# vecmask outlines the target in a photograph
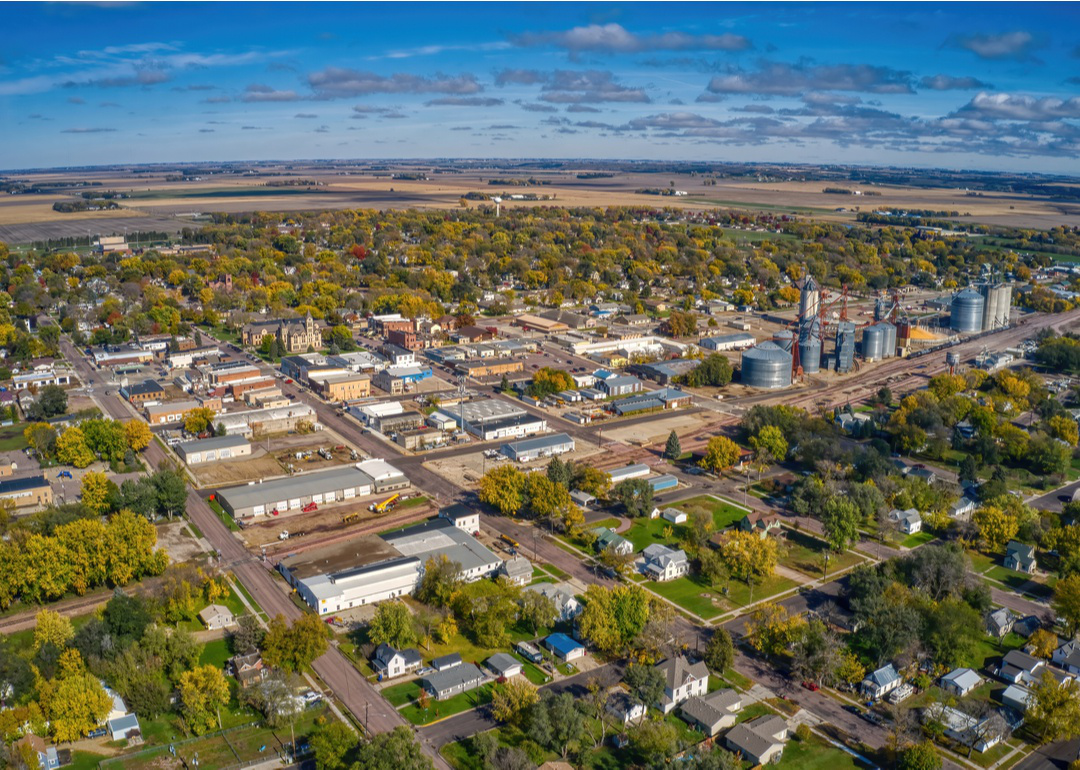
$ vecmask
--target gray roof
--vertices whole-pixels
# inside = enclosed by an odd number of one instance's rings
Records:
[[[522,667],[522,663],[509,654],[500,652],[492,655],[484,663],[494,671],[502,675],[514,668],[518,668]]]
[[[472,663],[463,663],[463,664],[427,675],[421,680],[437,693],[446,691],[456,687],[476,682],[482,682],[485,678],[482,672]]]
[[[952,671],[941,678],[942,683],[948,682],[953,684],[962,691],[966,691],[979,686],[983,680],[976,672],[969,668],[957,668]]]
[[[525,557],[519,554],[505,561],[503,565],[503,569],[508,577],[531,577],[533,571],[533,567],[530,561]]]
[[[446,413],[458,420],[463,415],[465,421],[471,423],[483,423],[494,420],[525,415],[526,410],[516,405],[500,399],[490,398],[476,401],[468,402],[463,405],[456,405],[445,408]]]
[[[462,530],[446,519],[435,518],[395,533],[384,535],[383,539],[404,556],[418,558],[422,564],[427,562],[428,558],[445,554],[451,562],[457,562],[465,572],[490,565],[500,565],[502,560],[468,533]]]
[[[724,688],[710,693],[703,697],[697,696],[691,698],[682,703],[680,707],[684,715],[704,725],[714,725],[724,717],[729,715],[741,705],[741,695],[731,688]]]
[[[665,677],[666,686],[673,690],[682,686],[688,682],[693,680],[708,679],[709,673],[704,662],[690,663],[686,657],[680,655],[666,660],[656,666]]]
[[[553,435],[536,437],[508,443],[503,447],[509,447],[518,453],[555,448],[574,445],[574,439],[565,433],[558,433]]]
[[[743,358],[757,359],[773,361],[790,361],[792,356],[781,347],[770,341],[765,341],[754,347],[747,350],[743,353]]]
[[[775,714],[760,717],[734,726],[725,737],[728,742],[735,747],[756,758],[760,757],[779,742],[772,736],[787,726],[785,721]]]
[[[642,552],[643,556],[648,563],[653,563],[658,565],[664,567],[669,563],[681,564],[686,562],[687,558],[685,552],[680,549],[673,549],[662,544],[655,543],[646,547]]]
[[[214,437],[182,443],[177,446],[177,449],[182,449],[187,454],[195,452],[202,452],[224,448],[231,448],[249,445],[250,442],[244,437],[240,435],[225,435],[227,436]]]
[[[527,586],[525,590],[533,591],[552,600],[557,611],[561,613],[566,605],[574,598],[574,594],[567,583],[538,583],[538,584]]]
[[[618,375],[602,381],[602,385],[605,389],[609,390],[636,385],[640,385],[641,381],[635,377],[627,375]]]
[[[242,508],[288,499],[297,498],[351,487],[370,486],[375,482],[371,477],[356,468],[349,466],[283,478],[256,484],[236,486],[221,490],[217,493],[226,499],[233,509]]]
[[[733,342],[741,342],[745,341],[754,342],[755,336],[747,332],[738,332],[734,333],[713,336],[702,338],[700,342],[703,344],[709,342],[716,344],[721,344]]]
[[[432,659],[432,665],[437,668],[453,667],[462,663],[462,659],[460,654],[455,652]]]
[[[868,674],[864,681],[869,681],[874,685],[878,687],[883,687],[900,678],[894,666],[890,663]]]

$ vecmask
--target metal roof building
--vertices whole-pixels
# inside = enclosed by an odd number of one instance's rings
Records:
[[[244,437],[239,435],[227,435],[182,443],[175,446],[174,449],[183,461],[190,465],[251,455],[251,443]]]
[[[544,436],[507,443],[501,447],[501,452],[508,458],[517,462],[524,462],[574,451],[575,447],[575,440],[566,433],[561,433],[548,436]]]
[[[336,502],[370,494],[375,491],[375,481],[371,476],[355,467],[350,466],[258,483],[227,488],[217,492],[217,499],[227,513],[237,519],[270,514],[275,508],[279,511],[298,510],[310,503],[318,504]]]
[[[403,556],[418,558],[423,565],[431,557],[444,555],[461,566],[461,575],[470,581],[492,574],[501,566],[502,560],[468,533],[457,527],[447,519],[435,518],[402,531],[384,535],[383,539]]]
[[[622,481],[635,478],[642,478],[648,476],[650,472],[649,466],[639,463],[625,466],[609,470],[608,473],[613,485],[617,484]]]

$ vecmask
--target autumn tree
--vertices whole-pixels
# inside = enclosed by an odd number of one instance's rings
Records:
[[[277,615],[270,622],[263,644],[263,658],[267,664],[293,672],[302,670],[326,651],[328,644],[328,632],[324,623],[318,616],[308,613],[304,613],[294,620],[290,627],[282,615]]]
[[[747,639],[751,646],[766,655],[775,655],[787,650],[789,646],[799,639],[806,625],[806,620],[797,615],[790,615],[784,606],[773,603],[758,604],[751,612],[747,625]]]
[[[516,516],[525,504],[526,475],[512,465],[498,465],[491,469],[481,478],[478,492],[478,496],[481,501],[495,508],[504,516]]]
[[[33,648],[35,652],[48,644],[59,650],[63,650],[74,635],[74,629],[69,618],[49,609],[40,609],[35,617],[35,623],[33,639]]]
[[[147,423],[138,419],[134,419],[124,423],[124,429],[125,439],[129,447],[136,452],[141,451],[149,445],[152,439],[152,434]]]
[[[605,654],[623,653],[631,648],[645,627],[650,611],[650,601],[647,593],[638,585],[620,585],[610,589],[590,584],[585,594],[585,606],[577,621],[581,635]]]
[[[1057,614],[1065,620],[1067,638],[1074,638],[1080,626],[1080,574],[1073,574],[1057,582],[1054,588],[1054,593],[1052,601],[1052,606]]]
[[[421,602],[436,607],[444,607],[448,605],[452,596],[463,585],[462,569],[461,564],[453,561],[445,554],[430,557],[425,564],[422,578],[417,590],[417,597]]]
[[[778,546],[775,540],[769,537],[762,538],[758,533],[733,530],[725,535],[720,545],[721,558],[727,571],[733,577],[746,583],[750,590],[752,599],[754,585],[761,582],[773,574],[778,558]]]
[[[1035,657],[1040,658],[1045,660],[1049,660],[1058,647],[1058,638],[1055,633],[1046,629],[1040,628],[1033,632],[1029,640],[1032,650],[1031,654]]]
[[[184,428],[187,433],[195,435],[211,430],[213,425],[214,411],[207,407],[197,407],[184,413],[183,417],[184,423]]]
[[[1010,513],[995,505],[987,505],[976,510],[972,515],[972,520],[986,549],[992,553],[1003,549],[1007,543],[1015,537],[1019,528],[1019,522]]]
[[[112,700],[105,691],[99,680],[87,670],[77,650],[68,648],[61,653],[58,666],[59,672],[55,680],[39,682],[39,697],[43,713],[49,721],[49,729],[54,740],[59,743],[79,740],[104,721],[112,707]]]
[[[58,462],[78,468],[85,468],[95,461],[95,456],[87,445],[85,436],[79,427],[68,427],[56,438],[55,445],[56,458]]]
[[[220,726],[220,709],[228,703],[230,695],[228,684],[221,669],[208,663],[184,673],[179,677],[178,690],[180,711],[187,731],[195,735],[201,735]]]
[[[898,770],[942,770],[942,760],[931,740],[925,740],[913,744],[904,749],[900,754],[897,766]]]
[[[492,714],[497,721],[517,726],[531,707],[540,700],[537,688],[525,679],[520,677],[510,680],[496,687],[492,693]]]
[[[369,624],[368,635],[371,642],[377,645],[386,644],[396,649],[401,649],[411,647],[417,643],[417,636],[413,617],[408,607],[402,600],[379,602],[375,613]]]
[[[564,371],[544,366],[535,372],[531,381],[526,390],[529,396],[540,399],[552,394],[567,390],[572,390],[576,387],[573,378],[570,374]]]
[[[95,514],[100,515],[107,513],[112,509],[118,496],[118,491],[114,483],[102,472],[91,471],[83,475],[80,484],[80,501],[87,510]]]
[[[733,467],[740,457],[740,451],[738,445],[730,439],[724,436],[716,436],[709,440],[705,456],[699,463],[701,467],[713,473],[720,474],[723,470]]]
[[[763,454],[772,461],[782,461],[786,458],[788,451],[788,443],[780,429],[772,425],[766,425],[757,434],[751,437],[749,442],[752,449],[757,453]]]
[[[1073,739],[1080,735],[1080,685],[1074,679],[1062,684],[1048,671],[1043,673],[1041,679],[1030,688],[1031,695],[1025,715],[1025,723],[1039,739],[1041,743],[1046,743]]]

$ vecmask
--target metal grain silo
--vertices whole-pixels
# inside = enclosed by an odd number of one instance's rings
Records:
[[[1006,284],[1002,284],[994,288],[993,294],[996,295],[995,308],[995,312],[993,318],[993,328],[1004,328],[1008,326],[1010,322],[1011,312],[1011,301],[1012,289],[1011,285]]]
[[[853,365],[855,345],[855,331],[856,327],[853,322],[844,321],[838,324],[835,338],[836,370],[840,372],[850,371]]]
[[[884,340],[884,331],[880,325],[868,326],[863,330],[862,343],[862,355],[865,360],[870,361],[880,360],[883,356]]]
[[[805,374],[814,374],[819,372],[822,354],[822,347],[820,338],[816,336],[810,336],[798,343],[799,359],[799,363]]]
[[[894,357],[896,353],[897,333],[897,329],[895,325],[884,322],[876,325],[882,328],[884,336],[882,350],[882,358],[889,358]]]
[[[986,300],[980,293],[971,289],[966,289],[953,296],[950,314],[950,327],[957,332],[977,333],[983,330],[983,316]]]
[[[806,322],[818,316],[820,305],[820,290],[816,282],[813,277],[808,275],[804,280],[800,292],[800,321]]]
[[[755,347],[745,351],[742,355],[741,374],[742,383],[750,387],[768,389],[784,388],[791,384],[792,355],[775,343],[766,341]]]
[[[773,342],[780,347],[786,352],[790,354],[792,352],[796,336],[794,331],[784,329],[775,333],[773,337]]]
[[[874,319],[877,321],[884,319],[889,309],[885,298],[878,298],[876,301],[874,311]]]

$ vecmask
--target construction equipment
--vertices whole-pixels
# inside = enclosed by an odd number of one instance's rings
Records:
[[[372,503],[369,507],[369,511],[382,514],[392,509],[400,497],[400,493],[396,493],[385,500],[377,503]]]
[[[360,514],[357,512],[353,512],[347,514],[343,516],[342,521],[343,524],[350,524],[358,520]]]
[[[302,507],[302,512],[306,513],[315,511],[319,508],[315,502],[311,502]]]
[[[328,449],[324,448],[319,448],[318,451],[319,456],[327,460],[333,460],[333,456],[332,452]]]
[[[508,535],[502,534],[499,539],[514,548],[519,548],[520,544],[515,540]]]
[[[290,536],[289,530],[284,530],[279,533],[278,538],[281,541],[288,540]]]

